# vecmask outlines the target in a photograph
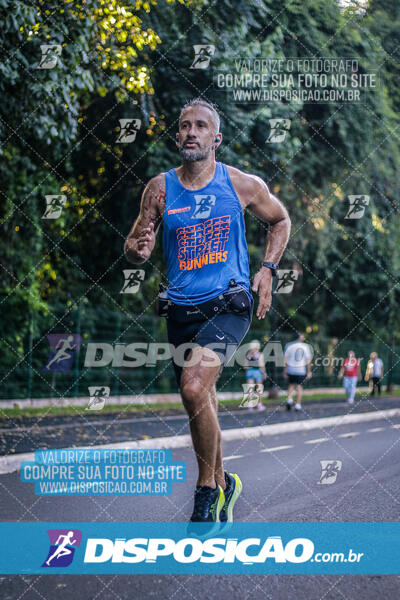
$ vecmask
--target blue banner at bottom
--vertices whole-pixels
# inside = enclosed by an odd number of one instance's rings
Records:
[[[0,524],[0,574],[192,574],[336,574],[400,574],[400,522],[289,522],[213,524],[213,530],[209,529],[210,525],[166,522],[75,522],[51,523],[10,522]]]

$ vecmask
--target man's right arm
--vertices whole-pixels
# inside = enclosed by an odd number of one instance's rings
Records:
[[[166,191],[165,190],[165,175],[162,173],[149,181],[142,195],[140,212],[125,242],[124,249],[125,255],[128,261],[134,264],[141,264],[148,260],[154,247],[157,232],[161,223],[165,202]]]
[[[308,358],[306,364],[307,374],[307,378],[311,378],[312,375],[311,370],[311,357],[309,360]]]

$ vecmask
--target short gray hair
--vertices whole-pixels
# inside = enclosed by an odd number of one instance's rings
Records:
[[[201,98],[194,98],[187,102],[182,108],[180,114],[180,119],[184,110],[193,107],[198,106],[202,106],[209,109],[212,114],[212,118],[215,130],[215,133],[219,133],[220,125],[220,117],[214,105],[211,103]]]

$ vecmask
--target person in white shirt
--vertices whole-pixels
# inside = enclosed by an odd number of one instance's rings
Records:
[[[370,393],[371,397],[375,395],[375,387],[378,391],[378,395],[381,395],[381,381],[383,374],[383,361],[379,358],[377,353],[373,352],[371,355],[371,360],[368,366],[367,371],[365,376],[365,380],[372,379],[372,389]]]
[[[312,354],[310,346],[304,342],[304,336],[300,333],[295,341],[290,343],[285,347],[284,362],[284,377],[289,379],[288,396],[286,403],[287,410],[291,410],[294,402],[293,397],[294,392],[296,392],[296,403],[294,407],[298,411],[302,410],[301,402],[302,398],[302,385],[305,379],[311,379],[311,364]]]

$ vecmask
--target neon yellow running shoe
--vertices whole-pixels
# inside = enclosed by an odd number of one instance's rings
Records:
[[[233,509],[236,502],[242,490],[243,486],[241,480],[237,474],[229,473],[225,472],[225,480],[226,484],[225,495],[225,502],[221,511],[220,516],[220,522],[233,522]]]

